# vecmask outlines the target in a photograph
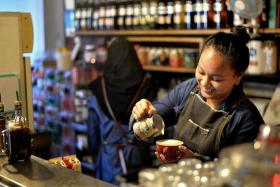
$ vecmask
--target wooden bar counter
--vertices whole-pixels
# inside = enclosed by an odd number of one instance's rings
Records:
[[[85,187],[89,186],[100,187],[114,187],[114,185],[110,184],[94,178],[75,171],[73,170],[52,164],[47,161],[35,156],[31,156],[30,161],[23,162],[19,162],[11,164],[8,161],[6,156],[0,156],[0,186],[11,186],[18,187],[16,186],[36,187]]]

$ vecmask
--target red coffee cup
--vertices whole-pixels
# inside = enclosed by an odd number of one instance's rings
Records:
[[[178,140],[174,139],[163,139],[165,140],[160,140],[156,141],[156,150],[158,154],[163,154],[166,160],[166,161],[171,162],[176,162],[182,158],[184,154],[178,147],[184,144],[183,141]]]

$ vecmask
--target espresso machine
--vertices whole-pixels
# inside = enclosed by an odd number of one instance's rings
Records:
[[[9,118],[14,112],[14,105],[15,101],[19,99],[21,101],[22,109],[22,114],[26,117],[27,123],[30,129],[34,132],[33,121],[32,91],[31,78],[31,70],[30,57],[26,57],[26,53],[31,53],[33,48],[33,28],[32,21],[30,13],[10,12],[0,12],[0,81],[0,86],[1,100],[5,107],[5,113]]]

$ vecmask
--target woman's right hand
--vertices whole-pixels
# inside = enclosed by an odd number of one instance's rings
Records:
[[[151,102],[146,99],[141,99],[141,100],[137,102],[133,108],[132,113],[133,117],[137,120],[140,120],[146,117],[148,117],[152,116],[152,115],[157,113],[156,109],[152,104]]]

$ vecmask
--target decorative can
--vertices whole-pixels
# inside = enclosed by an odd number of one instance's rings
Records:
[[[262,74],[264,71],[264,59],[263,46],[263,42],[259,40],[251,40],[248,44],[249,51],[250,55],[250,60],[249,65],[247,71],[248,74]]]
[[[269,40],[264,42],[264,46],[263,50],[264,56],[264,73],[267,74],[273,74],[277,72],[277,46],[275,41],[274,41]]]

